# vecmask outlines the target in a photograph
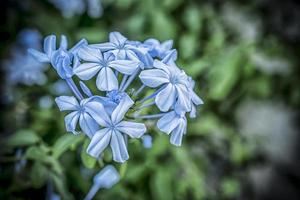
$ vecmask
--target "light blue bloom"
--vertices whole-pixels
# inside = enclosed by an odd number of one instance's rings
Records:
[[[115,60],[113,54],[107,53],[103,54],[99,49],[93,48],[89,46],[84,46],[78,53],[79,58],[87,62],[81,64],[77,67],[74,68],[74,72],[80,79],[85,80],[89,80],[98,73],[96,81],[96,85],[98,89],[102,91],[106,91],[117,90],[119,86],[118,85],[118,81],[116,76],[112,69],[127,75],[131,75],[138,67],[139,63],[135,61],[129,60]]]
[[[152,146],[152,137],[149,135],[144,135],[143,137],[142,135],[143,146],[148,149],[150,149]]]
[[[156,39],[151,38],[144,41],[143,46],[148,48],[149,50],[149,54],[153,57],[157,57],[161,59],[162,59],[169,53],[172,48],[173,44],[173,42],[172,40],[168,40],[164,42],[161,43]]]
[[[51,93],[52,93],[59,96],[60,95],[72,94],[71,93],[71,91],[69,87],[65,81],[60,79],[50,86],[51,87],[50,89]]]
[[[78,122],[79,120],[79,125],[81,129],[87,136],[91,138],[94,134],[95,132],[99,130],[99,119],[101,124],[102,118],[99,117],[99,115],[102,115],[101,110],[103,107],[99,98],[95,97],[93,97],[86,99],[80,100],[80,104],[75,97],[71,96],[61,96],[55,99],[55,100],[61,112],[62,111],[73,111],[65,117],[65,120],[66,130],[75,134],[77,133],[76,128]]]
[[[97,121],[103,128],[96,132],[92,138],[90,143],[87,149],[88,154],[94,157],[99,157],[106,147],[110,144],[113,156],[113,161],[124,163],[129,157],[124,138],[125,134],[133,138],[138,138],[142,136],[146,131],[146,127],[144,124],[140,123],[125,121],[123,119],[126,113],[129,109],[134,103],[128,95],[122,99],[118,105],[114,110],[110,117],[107,113],[104,107],[98,108],[98,112],[102,114],[98,117],[102,119]]]
[[[80,15],[84,13],[85,9],[85,5],[84,0],[67,0],[69,1],[63,0],[50,0],[48,1],[55,5],[55,7],[61,11],[62,15],[66,18],[70,18],[77,14],[78,14]]]
[[[6,73],[6,81],[8,85],[15,85],[19,83],[21,83],[27,85],[35,85],[33,84],[41,85],[45,84],[47,80],[47,78],[44,73],[44,72],[48,67],[44,64],[37,61],[35,59],[20,51],[21,52],[12,52],[14,53],[11,59],[3,62],[3,66]]]
[[[124,60],[127,59],[136,60],[137,58],[136,52],[140,52],[144,54],[148,53],[146,48],[135,47],[127,38],[126,38],[118,32],[111,32],[109,35],[109,42],[102,43],[98,44],[92,44],[91,46],[99,49],[103,52],[109,51],[110,52],[115,55],[116,59]]]
[[[184,71],[174,66],[169,66],[160,61],[156,60],[154,62],[154,69],[150,69],[142,71],[139,76],[144,85],[149,87],[154,88],[160,87],[159,91],[156,95],[155,102],[159,109],[164,112],[168,111],[171,107],[175,106],[176,109],[186,111],[190,111],[191,109],[190,96],[188,90],[188,80],[187,76]]]
[[[73,75],[73,67],[75,67],[79,64],[79,60],[77,58],[77,52],[82,46],[87,45],[87,40],[83,39],[77,43],[74,47],[69,50],[67,50],[68,43],[67,42],[67,38],[63,35],[61,36],[61,40],[60,45],[58,49],[56,49],[56,36],[52,35],[45,37],[44,44],[44,53],[36,50],[34,49],[30,49],[28,50],[31,55],[33,55],[35,59],[41,62],[50,63],[55,69],[59,75],[62,79],[67,79],[72,77]]]
[[[95,175],[93,182],[94,182],[89,192],[85,198],[83,199],[85,200],[89,200],[93,199],[93,198],[99,189],[102,188],[108,189],[115,185],[115,184],[119,182],[120,178],[120,176],[117,170],[112,165],[108,165],[102,169],[99,173]]]
[[[170,143],[176,146],[181,146],[182,142],[182,138],[184,134],[185,136],[187,129],[187,120],[185,116],[185,112],[177,113],[176,111],[173,111],[166,113],[164,116],[159,119],[157,123],[157,127],[163,132],[167,133],[168,135],[171,134],[170,139]]]
[[[41,44],[40,44],[42,37],[41,39],[41,35],[38,30],[32,29],[23,29],[18,35],[18,39],[17,43],[22,46],[22,47],[26,49],[29,48],[34,48],[39,49],[41,48]]]
[[[102,16],[103,13],[102,0],[87,0],[87,14],[92,18],[97,18],[101,16]]]
[[[52,104],[53,106],[53,100],[51,96],[49,95],[48,95],[41,97],[39,100],[39,106],[44,109],[48,109],[51,108]]]

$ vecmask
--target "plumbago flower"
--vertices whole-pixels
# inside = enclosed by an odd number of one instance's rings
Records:
[[[179,147],[187,130],[187,112],[191,118],[196,117],[196,107],[204,103],[194,91],[195,82],[181,69],[176,65],[177,51],[172,49],[172,40],[161,43],[153,38],[142,42],[129,40],[116,31],[109,34],[109,42],[89,45],[84,39],[68,50],[66,37],[62,35],[60,46],[56,49],[56,37],[52,35],[45,38],[44,45],[44,53],[32,49],[28,50],[38,61],[50,63],[61,78],[67,83],[74,96],[61,96],[56,98],[56,103],[61,111],[70,111],[65,118],[66,130],[75,134],[82,132],[91,139],[87,149],[87,153],[98,159],[104,151],[109,146],[112,152],[114,161],[123,163],[130,158],[127,148],[127,138],[141,138],[142,141],[152,136],[144,134],[148,131],[143,121],[150,120],[157,120],[157,128],[170,136],[170,143]],[[91,91],[87,85],[94,84],[99,91]],[[76,76],[81,80],[76,85],[72,76]],[[93,76],[97,76],[96,81],[92,81]],[[148,113],[143,115],[139,113]]]

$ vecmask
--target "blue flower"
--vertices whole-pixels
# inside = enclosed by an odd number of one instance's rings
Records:
[[[83,0],[67,0],[69,1],[61,0],[49,0],[49,2],[53,3],[60,11],[61,9],[62,14],[65,18],[69,18],[75,15],[76,14],[83,14],[83,13],[85,10],[85,5]]]
[[[177,113],[176,111],[173,111],[166,113],[164,116],[159,119],[157,123],[157,127],[163,132],[167,133],[168,135],[171,134],[170,141],[170,143],[176,146],[181,146],[182,142],[182,138],[184,134],[185,136],[187,129],[187,120],[185,116],[185,112]]]
[[[123,121],[124,116],[128,110],[134,103],[128,95],[122,99],[118,105],[114,110],[110,117],[107,113],[103,107],[97,111],[102,114],[98,117],[103,119],[97,121],[103,128],[96,132],[92,138],[90,143],[87,149],[87,151],[91,156],[95,157],[99,157],[99,156],[109,144],[111,148],[113,155],[113,161],[124,163],[129,157],[125,143],[124,134],[128,135],[132,138],[138,138],[142,136],[146,131],[146,127],[144,124],[135,122]]]
[[[99,90],[104,91],[109,91],[118,89],[118,81],[116,76],[112,69],[112,68],[122,73],[127,75],[131,75],[138,67],[139,63],[135,61],[129,60],[114,60],[114,56],[109,53],[102,54],[102,53],[99,49],[93,48],[89,46],[85,46],[78,52],[78,56],[83,60],[88,62],[82,64],[74,68],[74,72],[80,79],[84,80],[88,80],[94,76],[95,74],[99,72],[96,81],[96,85]]]
[[[161,43],[156,39],[151,38],[144,41],[143,46],[148,48],[149,50],[150,55],[153,57],[157,57],[161,59],[162,59],[169,53],[172,48],[173,44],[173,42],[172,40],[168,40],[164,42]]]
[[[87,14],[92,18],[96,18],[100,17],[103,13],[102,0],[87,0]]]
[[[171,107],[175,107],[176,109],[186,111],[190,111],[191,107],[190,98],[188,90],[188,81],[187,76],[183,71],[176,67],[167,65],[160,61],[156,60],[154,62],[154,69],[150,69],[142,71],[139,76],[144,85],[148,86],[152,88],[156,88],[160,86],[159,92],[157,94],[155,98],[155,102],[159,109],[164,112],[168,111]]]
[[[111,165],[107,165],[97,174],[94,177],[93,182],[94,182],[89,192],[85,198],[83,199],[86,200],[92,200],[95,195],[100,188],[104,188],[108,189],[115,185],[120,180],[120,176],[118,172],[115,168],[115,167]]]
[[[142,135],[143,146],[148,149],[150,149],[152,146],[152,137],[149,135],[144,135],[143,137]]]
[[[79,125],[82,131],[91,138],[94,134],[95,132],[99,130],[99,119],[101,124],[102,120],[103,119],[97,116],[102,115],[101,110],[103,106],[100,99],[95,97],[93,97],[86,99],[81,100],[79,104],[77,100],[75,97],[69,96],[61,96],[55,99],[55,100],[61,112],[62,111],[73,111],[65,117],[65,120],[66,130],[75,134],[77,133],[76,128],[78,122],[79,120]]]
[[[109,51],[115,55],[116,59],[124,60],[127,59],[136,60],[137,58],[136,52],[140,52],[145,54],[147,53],[147,49],[145,48],[136,47],[126,38],[118,32],[111,32],[109,35],[109,42],[97,44],[92,44],[91,46],[99,49],[103,52]]]
[[[56,36],[52,35],[45,37],[44,44],[44,53],[41,52],[33,49],[28,50],[31,55],[35,57],[34,58],[40,62],[51,63],[51,64],[56,70],[59,75],[62,79],[67,79],[72,77],[73,73],[73,67],[75,67],[79,64],[78,60],[76,56],[78,51],[82,46],[87,45],[87,41],[84,39],[77,43],[74,47],[69,50],[67,50],[68,43],[66,38],[63,34],[61,37],[61,41],[60,44],[59,49],[56,49]]]

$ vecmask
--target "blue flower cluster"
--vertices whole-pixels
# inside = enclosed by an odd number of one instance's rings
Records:
[[[27,54],[26,49],[33,48],[40,49],[40,45],[41,37],[40,33],[36,30],[32,29],[23,29],[18,36],[17,41],[11,49],[11,56],[9,59],[2,62],[4,70],[6,74],[6,82],[8,86],[17,85],[15,84],[21,83],[27,85],[32,85],[36,84],[41,85],[45,83],[47,78],[43,72],[48,68],[45,64],[38,62],[31,56]]]
[[[103,12],[102,4],[102,0],[67,0],[69,1],[63,0],[49,0],[49,2],[53,3],[55,7],[56,7],[60,10],[61,10],[62,15],[66,18],[70,18],[77,14],[80,15],[87,11],[87,14],[92,18],[97,18],[101,16]]]
[[[181,145],[183,136],[187,129],[187,112],[191,118],[196,116],[196,106],[204,104],[194,91],[195,84],[191,77],[187,76],[185,72],[176,65],[177,51],[172,48],[172,40],[161,43],[155,39],[149,39],[144,42],[130,41],[118,32],[112,32],[109,36],[109,42],[97,44],[90,44],[84,39],[68,50],[66,37],[62,35],[59,47],[56,47],[56,37],[52,35],[45,38],[44,45],[44,53],[30,48],[29,51],[38,61],[50,63],[62,79],[66,81],[75,96],[61,96],[55,99],[60,111],[71,111],[65,118],[66,130],[76,134],[81,131],[91,138],[87,151],[90,155],[97,158],[109,145],[112,151],[114,161],[124,163],[129,157],[127,149],[127,138],[141,138],[148,130],[142,120],[157,120],[157,128],[170,136],[170,142],[177,146]],[[95,84],[99,91],[97,95],[92,93],[87,83]],[[79,84],[74,83],[74,75],[80,79]],[[145,110],[153,112],[144,116]]]

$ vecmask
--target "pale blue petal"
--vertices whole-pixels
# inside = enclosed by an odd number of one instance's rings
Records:
[[[51,35],[47,36],[44,40],[44,51],[48,56],[49,58],[52,55],[53,51],[57,50],[56,49],[56,36],[54,35]]]
[[[129,109],[134,103],[131,98],[127,95],[125,95],[121,100],[120,102],[113,112],[111,116],[111,119],[114,124],[115,124],[121,121],[124,117],[126,113]]]
[[[160,61],[166,64],[170,64],[171,63],[172,65],[175,60],[176,62],[177,56],[177,52],[175,49],[171,51],[162,59],[164,60]]]
[[[195,118],[196,116],[196,106],[192,105],[191,106],[191,110],[189,114],[190,118]]]
[[[34,49],[28,49],[28,53],[32,56],[33,56],[33,58],[39,62],[50,62],[50,61],[49,57],[45,54],[41,52]]]
[[[96,81],[96,85],[99,90],[104,91],[109,91],[118,89],[118,81],[113,71],[108,67],[103,67],[97,77]]]
[[[81,80],[88,80],[95,76],[97,72],[101,69],[101,65],[100,67],[99,63],[84,63],[73,69],[73,73],[78,76]]]
[[[172,48],[173,44],[173,40],[168,40],[166,41],[161,44],[162,48],[166,50],[170,50]]]
[[[162,70],[166,73],[167,73],[170,78],[171,74],[173,74],[175,73],[172,73],[173,69],[173,68],[158,60],[154,60],[153,64],[154,68],[156,68]]]
[[[149,135],[144,135],[142,138],[144,148],[147,148],[148,149],[152,147],[152,137]]]
[[[155,102],[157,106],[161,111],[165,112],[169,110],[171,106],[175,103],[176,97],[176,90],[175,86],[169,83],[163,90],[159,92],[155,98]]]
[[[103,60],[103,56],[100,50],[98,49],[87,46],[82,47],[78,52],[78,55],[82,60],[92,62],[98,62],[102,60]]]
[[[65,49],[66,50],[68,46],[68,44],[67,39],[65,35],[62,35],[61,38],[60,44],[60,48]]]
[[[124,45],[124,44],[127,40],[127,38],[126,38],[118,32],[111,32],[109,35],[109,41],[112,43],[116,44],[120,46]]]
[[[116,47],[113,43],[109,42],[105,42],[107,43],[93,44],[92,44],[89,46],[100,49],[102,51],[108,51],[116,48]]]
[[[80,115],[79,122],[80,127],[85,134],[89,137],[91,138],[98,129],[99,131],[99,126],[96,121],[92,118],[91,117],[88,113],[83,113]]]
[[[146,127],[143,123],[139,123],[126,121],[121,121],[116,127],[118,131],[123,132],[121,133],[126,133],[128,135],[132,138],[140,138],[146,131]]]
[[[80,107],[79,106],[78,102],[76,98],[72,96],[62,96],[55,98],[55,101],[58,106],[60,111],[71,110],[76,110]]]
[[[158,129],[165,133],[169,134],[177,127],[179,123],[179,119],[180,119],[174,111],[173,111],[166,114],[158,120],[157,125]]]
[[[175,107],[176,110],[181,111],[190,111],[191,109],[191,98],[187,89],[184,85],[179,84],[175,86],[177,87],[176,88],[178,96],[177,101]]]
[[[179,125],[175,128],[171,134],[170,141],[170,143],[176,146],[181,146],[182,142],[183,135],[187,133],[186,132],[187,123],[185,119],[180,119]]]
[[[169,78],[168,74],[163,71],[164,70],[156,69],[148,69],[150,70],[145,70],[140,73],[139,77],[143,83],[145,85],[154,88],[159,86],[165,83],[167,83],[169,82]]]
[[[139,63],[135,61],[125,60],[115,60],[117,61],[113,61],[109,62],[109,67],[113,68],[118,71],[122,73],[127,75],[131,75],[138,67]]]
[[[65,116],[65,120],[64,118],[65,122],[66,130],[69,132],[75,133],[76,126],[78,122],[79,116],[79,112],[77,111],[73,111],[75,112],[72,112]]]
[[[93,180],[95,184],[96,184],[102,187],[100,188],[104,188],[108,189],[110,188],[118,182],[119,182],[120,178],[120,176],[117,170],[111,165],[107,165],[95,176]]]
[[[110,122],[110,119],[105,109],[101,103],[96,101],[91,101],[85,104],[85,108],[86,112],[90,114],[95,121],[100,125],[104,127],[105,127],[109,126]]]
[[[122,163],[129,159],[129,157],[126,145],[124,139],[123,135],[118,131],[113,131],[112,133],[111,142],[110,144],[113,156],[113,159],[114,161]]]
[[[91,141],[87,148],[87,153],[92,156],[96,158],[98,158],[100,155],[105,149],[109,144],[111,137],[111,132],[107,127],[96,132],[95,133],[91,140]]]
[[[69,50],[69,52],[75,54],[83,47],[87,45],[88,45],[88,43],[86,39],[81,39],[80,41]]]
[[[196,105],[200,105],[204,103],[203,102],[201,98],[193,91],[190,92],[192,102]]]

